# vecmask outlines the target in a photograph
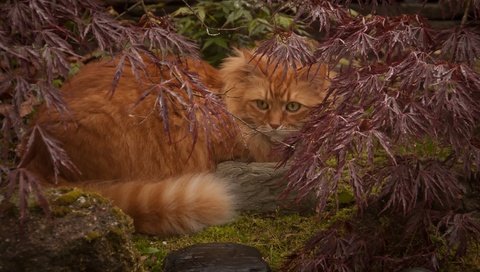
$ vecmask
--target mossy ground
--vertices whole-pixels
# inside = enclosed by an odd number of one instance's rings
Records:
[[[163,260],[169,252],[198,243],[223,242],[233,242],[255,247],[260,251],[265,261],[269,264],[273,271],[278,271],[285,260],[295,250],[300,248],[315,233],[326,228],[334,221],[345,219],[354,213],[354,208],[343,208],[336,213],[320,218],[316,215],[283,214],[279,213],[265,214],[244,214],[238,217],[234,222],[221,226],[210,227],[196,234],[168,238],[164,239],[157,237],[137,234],[133,236],[134,243],[142,256],[145,271],[162,271]],[[444,267],[439,271],[480,271],[480,248],[471,248],[470,252],[465,258],[450,263],[448,267]]]
[[[139,235],[134,235],[134,242],[142,255],[144,262],[145,269],[149,271],[162,271],[163,260],[166,255],[171,251],[191,245],[199,243],[220,242],[232,242],[252,246],[258,249],[266,261],[274,271],[278,270],[285,258],[295,250],[300,247],[317,231],[328,224],[326,221],[320,220],[314,215],[304,216],[297,214],[287,214],[274,213],[272,214],[244,214],[238,217],[234,222],[221,226],[210,227],[196,234],[164,239],[149,236]]]

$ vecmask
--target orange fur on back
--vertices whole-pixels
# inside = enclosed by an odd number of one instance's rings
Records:
[[[226,59],[220,71],[199,60],[188,60],[184,65],[197,74],[202,82],[209,88],[223,96],[227,108],[239,121],[226,114],[213,116],[222,124],[217,134],[207,135],[208,131],[199,128],[196,140],[192,137],[187,116],[181,105],[172,100],[167,100],[169,133],[165,132],[162,116],[158,112],[157,95],[149,95],[137,104],[140,96],[161,78],[167,80],[172,77],[168,71],[160,70],[152,64],[147,65],[145,74],[137,80],[127,64],[113,95],[109,93],[116,70],[117,60],[101,61],[88,64],[62,86],[62,94],[71,114],[61,114],[44,106],[40,108],[36,122],[50,135],[59,140],[80,173],[73,173],[67,169],[60,169],[59,177],[65,184],[79,186],[99,193],[111,200],[134,219],[136,230],[143,233],[162,235],[194,232],[206,226],[225,223],[233,217],[235,203],[227,182],[209,173],[213,170],[218,162],[234,159],[253,159],[259,161],[277,160],[271,153],[272,146],[288,134],[300,128],[304,121],[310,108],[321,102],[328,84],[325,67],[321,66],[319,76],[309,78],[303,70],[293,74],[288,71],[286,79],[279,78],[280,70],[271,75],[267,72],[272,68],[263,59],[255,58],[248,51],[237,51],[236,55]],[[54,176],[48,153],[42,143],[35,145],[36,155],[28,167],[51,185]],[[268,109],[258,107],[263,104],[262,100],[268,105]],[[194,97],[200,104],[203,98]],[[185,91],[176,90],[179,96]],[[200,125],[203,117],[198,115]],[[240,135],[236,139],[230,135]]]

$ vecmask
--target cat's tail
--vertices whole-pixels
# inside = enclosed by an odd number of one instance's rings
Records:
[[[180,176],[159,181],[147,180],[139,180],[122,182],[94,183],[89,184],[85,189],[97,192],[112,201],[116,205],[133,218],[136,230],[142,233],[156,235],[166,235],[190,233],[197,231],[207,226],[227,223],[234,216],[234,199],[226,182],[211,174],[205,173]]]

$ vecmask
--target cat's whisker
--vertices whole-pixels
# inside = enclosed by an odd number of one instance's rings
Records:
[[[275,131],[269,128],[258,127],[255,129],[264,133],[269,133]]]
[[[285,132],[290,133],[297,132],[300,130],[296,129],[285,129],[281,130],[278,130],[278,132],[283,132],[281,133]]]

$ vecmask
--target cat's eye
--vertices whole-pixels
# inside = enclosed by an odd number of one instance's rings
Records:
[[[267,110],[269,107],[268,103],[266,101],[262,100],[256,100],[256,104],[259,109],[263,110]]]
[[[286,104],[286,110],[290,112],[294,112],[298,111],[301,107],[301,104],[297,102],[290,102]]]

